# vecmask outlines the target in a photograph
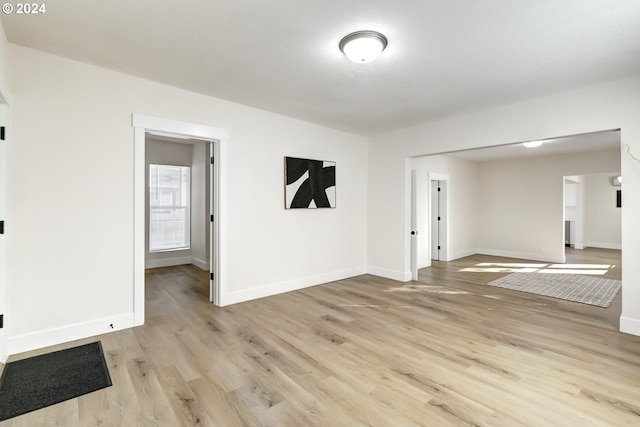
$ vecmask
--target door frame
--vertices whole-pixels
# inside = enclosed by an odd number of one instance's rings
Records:
[[[220,215],[220,209],[222,202],[224,183],[223,167],[225,158],[225,147],[228,140],[229,130],[197,124],[133,113],[132,118],[132,125],[134,129],[134,194],[133,255],[134,264],[133,273],[134,296],[133,294],[134,326],[144,325],[145,311],[145,180],[146,173],[145,158],[145,133],[150,132],[178,138],[191,138],[209,142],[214,145],[211,154],[215,159],[211,173],[212,186],[210,188],[213,212],[210,213],[216,218],[211,227],[210,255],[213,263],[210,267],[215,281],[210,279],[210,301],[219,306],[222,304],[221,299],[225,282],[220,270],[221,250],[222,237],[221,233],[224,216]]]
[[[434,250],[439,244],[439,231],[435,229],[436,223],[438,229],[440,228],[440,223],[436,219],[438,215],[437,209],[439,211],[440,198],[437,190],[434,191],[434,188],[440,188],[440,181],[436,180],[431,180],[427,182],[429,186],[428,194],[430,206],[428,204],[427,211],[428,211],[427,215],[429,219],[429,235],[428,244],[428,261],[430,266],[432,261],[437,259],[434,255]],[[438,256],[437,260],[439,260]]]
[[[7,185],[8,173],[7,169],[9,165],[8,158],[8,148],[7,143],[9,131],[9,126],[10,109],[0,91],[0,126],[5,127],[5,133],[4,140],[0,140],[0,220],[7,221],[6,217],[7,211],[6,207],[7,195]],[[0,314],[3,315],[3,326],[0,330],[0,363],[5,363],[9,355],[7,335],[7,311],[9,308],[6,303],[7,295],[7,270],[8,266],[6,248],[6,234],[0,235]]]
[[[211,219],[209,225],[209,262],[211,275],[210,278],[209,301],[218,306],[221,306],[221,286],[219,286],[220,244],[219,236],[220,236],[219,218],[220,204],[219,195],[220,190],[219,186],[220,180],[220,142],[210,141],[209,146],[209,155],[212,163],[210,168],[209,179],[209,211],[211,215]]]
[[[410,196],[411,200],[410,205],[410,243],[411,247],[410,254],[410,267],[412,280],[417,281],[418,279],[418,237],[419,239],[417,221],[417,184],[418,186],[417,177],[417,169],[412,169],[410,173]]]

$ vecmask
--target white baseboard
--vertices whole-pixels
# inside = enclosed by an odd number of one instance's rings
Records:
[[[621,244],[617,243],[610,243],[590,242],[585,242],[584,245],[586,247],[598,248],[609,249],[614,249],[621,250],[622,248]]]
[[[181,265],[190,264],[192,263],[192,256],[184,256],[186,257],[181,257],[161,259],[157,259],[145,260],[145,269],[164,267]]]
[[[443,253],[444,259],[440,260],[446,262],[473,255],[477,253],[475,248],[469,250],[461,251],[456,253],[450,254]],[[418,262],[418,269],[425,268],[431,266],[431,260],[423,260]]]
[[[476,249],[476,253],[479,254],[494,256],[523,259],[539,261],[557,263],[564,263],[565,261],[564,257],[553,257],[545,255],[517,252],[498,250],[483,248]]]
[[[360,275],[366,274],[366,267],[362,266],[322,274],[314,276],[310,276],[283,282],[271,284],[250,289],[232,292],[223,292],[221,296],[221,306],[229,305],[288,292],[305,288]]]
[[[418,262],[418,269],[426,268],[431,266],[431,261],[429,260],[426,260]]]
[[[203,270],[209,270],[209,263],[198,258],[190,256],[184,256],[186,257],[181,257],[161,259],[153,259],[145,261],[145,269],[164,267],[181,265],[192,264],[198,267]]]
[[[640,336],[640,319],[628,318],[630,317],[620,316],[620,330],[621,332],[633,335]]]
[[[412,277],[411,271],[400,271],[394,270],[373,266],[368,266],[367,273],[373,275],[394,280],[402,282],[406,282],[411,281]]]
[[[206,261],[201,260],[195,257],[191,257],[191,264],[192,264],[198,267],[203,270],[208,271],[209,269],[209,263]]]
[[[478,253],[476,249],[470,249],[451,254],[450,255],[448,261],[451,261],[469,256],[474,255]]]
[[[129,328],[134,326],[134,313],[128,313],[114,316],[66,326],[44,330],[32,333],[10,337],[8,339],[8,354],[16,354],[41,348],[111,332]]]

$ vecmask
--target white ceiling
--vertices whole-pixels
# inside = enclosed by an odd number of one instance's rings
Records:
[[[533,148],[524,147],[522,143],[517,143],[484,148],[446,153],[447,156],[471,161],[483,162],[513,158],[532,157],[549,156],[582,152],[611,150],[615,149],[620,150],[620,130],[608,131],[561,137],[545,140],[541,146]]]
[[[369,136],[401,127],[491,106],[501,105],[640,74],[640,0],[343,0],[339,1],[301,0],[188,0],[48,0],[45,15],[2,14],[1,20],[10,42],[251,106],[343,130]],[[337,49],[343,35],[362,29],[378,30],[386,35],[390,44],[376,62],[362,65],[350,63]]]

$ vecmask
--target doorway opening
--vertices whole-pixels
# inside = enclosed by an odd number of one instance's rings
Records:
[[[449,175],[430,171],[426,172],[414,169],[411,172],[411,231],[410,235],[411,247],[411,254],[410,267],[412,280],[418,280],[418,270],[431,266],[431,260],[446,261],[450,259],[449,253],[448,188]]]
[[[587,247],[604,249],[621,250],[622,244],[622,230],[621,208],[618,204],[618,192],[621,188],[621,184],[618,179],[620,175],[619,169],[609,173],[589,174],[564,177],[564,247],[581,250]]]
[[[585,264],[584,268],[607,264],[611,267],[606,277],[613,279],[620,279],[621,233],[621,210],[617,202],[617,195],[620,190],[621,141],[619,128],[597,132],[547,139],[543,145],[533,149],[517,143],[477,149],[446,152],[410,158],[407,165],[418,177],[418,182],[428,182],[431,196],[434,177],[424,178],[433,170],[448,174],[455,185],[455,193],[449,194],[448,209],[450,226],[449,247],[446,253],[448,266],[432,264],[433,271],[420,265],[419,280],[427,282],[454,268],[456,262],[475,262],[470,266],[465,266],[465,272],[485,277],[513,272],[521,264]],[[417,200],[418,217],[427,216],[427,203]],[[620,315],[620,305],[616,302],[607,313],[610,319]],[[565,220],[580,221],[581,230],[577,230],[575,224],[565,227]],[[567,183],[572,187],[573,197],[568,196]],[[438,225],[432,222],[428,227],[435,230]],[[418,225],[417,233],[428,228]],[[571,229],[567,239],[564,232],[567,228]],[[431,198],[430,205],[435,206],[437,201]],[[436,216],[429,213],[430,222]],[[431,247],[431,255],[437,251]]]
[[[228,131],[223,129],[138,114],[133,114],[132,120],[134,129],[134,321],[135,325],[144,325],[145,291],[146,236],[145,230],[147,225],[146,200],[147,189],[145,184],[147,175],[146,158],[146,135],[151,134],[157,137],[178,140],[205,141],[209,146],[210,166],[209,183],[209,257],[210,278],[209,301],[217,305],[221,305],[224,282],[220,267],[222,228],[221,221],[225,219],[220,215],[223,184],[222,179],[223,151],[222,147],[228,137]]]
[[[210,160],[210,142],[199,140],[170,138],[147,133],[145,146],[146,168],[145,235],[145,268],[166,267],[187,264],[193,264],[203,270],[210,270],[210,208],[211,188],[209,181],[211,165]]]

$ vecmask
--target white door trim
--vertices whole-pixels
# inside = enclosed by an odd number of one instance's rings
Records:
[[[221,288],[219,280],[219,270],[221,252],[220,251],[220,241],[218,237],[220,236],[219,218],[220,206],[219,194],[220,188],[219,184],[220,180],[220,170],[221,164],[220,157],[221,147],[219,143],[211,142],[209,151],[210,157],[214,159],[214,162],[210,169],[209,181],[210,183],[209,188],[209,207],[210,213],[213,217],[213,221],[210,224],[210,229],[209,239],[210,243],[209,250],[209,260],[210,270],[213,274],[210,280],[210,287],[209,298],[211,302],[218,306],[221,306]]]
[[[224,194],[224,177],[222,173],[222,166],[224,162],[224,151],[229,132],[225,129],[133,113],[132,118],[132,124],[134,131],[134,232],[133,246],[134,272],[133,282],[134,286],[134,324],[138,326],[144,324],[145,300],[145,206],[145,133],[149,132],[154,134],[180,138],[192,138],[212,142],[216,158],[214,187],[209,190],[214,192],[216,201],[213,213],[215,217],[212,247],[215,259],[213,268],[215,277],[216,288],[213,293],[215,305],[221,305],[221,298],[224,281],[220,273],[220,265],[222,238],[220,231],[225,217],[220,214],[221,198]]]
[[[4,315],[4,324],[2,329],[0,329],[0,363],[5,363],[9,355],[8,348],[6,318],[8,307],[6,300],[8,295],[7,288],[7,271],[8,265],[6,251],[6,238],[4,234],[0,236],[0,314]],[[5,126],[5,140],[0,142],[0,220],[6,220],[6,200],[7,180],[8,176],[7,169],[9,165],[7,157],[7,148],[9,113],[9,105],[1,103],[3,98],[0,93],[0,126]]]

